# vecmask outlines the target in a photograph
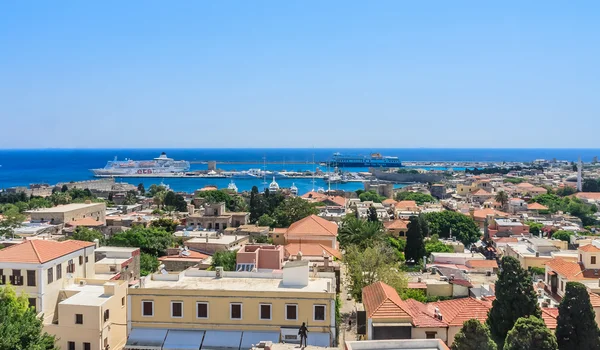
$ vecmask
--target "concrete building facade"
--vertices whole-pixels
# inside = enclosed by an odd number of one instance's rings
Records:
[[[30,216],[32,221],[50,222],[52,224],[64,224],[82,219],[91,218],[105,225],[105,219],[106,207],[105,203],[92,203],[88,201],[87,203],[81,203],[62,205],[50,208],[46,208],[28,211],[26,213]]]

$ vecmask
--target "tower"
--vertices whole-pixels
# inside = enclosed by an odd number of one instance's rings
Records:
[[[579,157],[577,165],[577,191],[581,192],[582,190],[582,171],[583,165],[580,157]]]

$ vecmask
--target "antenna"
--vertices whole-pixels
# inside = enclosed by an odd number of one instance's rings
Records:
[[[313,184],[312,190],[314,193],[315,189],[315,172],[316,172],[314,156],[314,145],[313,148],[312,161],[313,165],[312,180],[312,186]]]

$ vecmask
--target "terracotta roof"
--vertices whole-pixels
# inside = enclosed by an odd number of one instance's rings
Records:
[[[528,188],[535,187],[535,186],[531,184],[526,182],[521,182],[523,183],[517,184],[518,189],[519,188]]]
[[[396,200],[388,198],[388,199],[383,200],[382,203],[383,204],[387,204],[394,205],[398,202]]]
[[[334,257],[338,259],[342,259],[342,255],[340,251],[324,245],[317,243],[289,243],[284,246],[286,256],[295,256],[301,251],[304,256],[323,256],[324,251],[329,255]]]
[[[179,254],[168,255],[157,258],[161,261],[165,260],[178,259],[184,260],[187,259],[192,259],[203,260],[209,257],[209,255],[208,255],[194,251],[188,250],[189,254],[189,255],[185,256],[185,255],[180,256]]]
[[[280,234],[284,234],[286,233],[288,229],[286,228],[274,228],[273,231],[273,233]]]
[[[11,246],[4,249],[0,250],[0,262],[35,263],[44,263],[74,252],[84,248],[94,246],[94,243],[74,240],[67,240],[62,242],[47,240],[27,240],[22,243]]]
[[[68,226],[84,226],[91,227],[101,226],[105,225],[101,222],[94,219],[90,217],[86,218],[85,218],[78,220],[72,221],[65,224]]]
[[[527,209],[530,210],[548,210],[548,207],[545,206],[535,202],[533,203],[527,204]]]
[[[434,315],[429,313],[428,306],[413,299],[409,299],[404,301],[412,317],[413,323],[416,327],[433,328],[433,327],[440,328],[447,328],[448,324],[432,316]]]
[[[384,227],[387,229],[407,229],[408,222],[404,220],[398,220],[400,219],[396,220],[384,222]]]
[[[472,192],[471,191],[471,195],[482,196],[488,195],[492,195],[491,193],[482,189],[479,189]]]
[[[600,295],[591,292],[589,293],[590,297],[590,301],[592,306],[595,307],[600,307]]]
[[[490,306],[486,303],[476,299],[468,297],[470,298],[463,298],[437,302],[428,304],[428,309],[433,316],[433,311],[437,306],[443,317],[442,319],[451,326],[461,326],[466,321],[474,318],[483,323],[486,321]]]
[[[558,274],[570,280],[597,279],[598,279],[598,275],[595,276],[593,270],[588,270],[584,269],[583,265],[577,262],[568,261],[560,258],[555,258],[546,262],[545,265]]]
[[[485,208],[483,209],[475,210],[473,214],[474,217],[477,218],[485,219],[487,215],[504,216],[508,216],[508,214],[504,212],[491,208]]]
[[[326,194],[317,192],[315,191],[311,191],[302,195],[301,198],[310,199],[319,199],[327,196]]]
[[[578,247],[580,248],[577,249],[580,250],[584,252],[600,252],[600,248],[599,248],[592,244],[589,244]]]
[[[396,203],[395,206],[396,209],[414,209],[418,208],[416,201],[410,200],[404,200]]]
[[[518,238],[516,237],[493,237],[492,240],[496,243],[516,243],[518,242]]]
[[[468,267],[473,268],[498,268],[498,266],[496,260],[467,260],[465,265]]]
[[[580,199],[599,200],[600,200],[600,192],[579,192],[575,194],[575,198],[576,197]]]
[[[412,317],[408,310],[408,306],[399,296],[395,289],[388,285],[382,282],[378,282],[362,288],[362,298],[366,313],[368,318],[374,318],[378,319],[385,318],[408,318],[412,319]]]
[[[295,235],[327,236],[337,236],[338,227],[337,224],[319,217],[315,215],[310,216],[295,222],[287,229],[286,235],[294,234]]]
[[[345,207],[346,205],[346,200],[344,197],[338,196],[328,196],[321,198],[317,199],[317,201],[322,202],[330,201],[338,205],[339,206]]]
[[[543,187],[539,187],[535,186],[534,187],[528,188],[527,191],[530,192],[538,192],[547,193],[547,189]]]
[[[542,313],[542,318],[544,322],[549,329],[556,329],[557,325],[557,318],[559,313],[558,308],[543,308],[541,309]]]

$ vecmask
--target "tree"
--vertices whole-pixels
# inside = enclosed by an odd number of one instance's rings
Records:
[[[236,271],[236,258],[237,250],[232,251],[226,250],[228,251],[217,251],[212,257],[212,267],[214,268],[219,267],[223,267],[223,271]]]
[[[167,190],[165,186],[160,185],[152,184],[149,189],[148,193],[146,194],[150,197],[154,197],[157,193],[162,192],[166,192]]]
[[[430,234],[438,234],[440,237],[445,238],[449,237],[451,230],[454,237],[457,237],[463,244],[467,245],[476,242],[481,237],[480,229],[471,217],[458,212],[448,211],[442,211],[423,214],[423,219],[426,223]]]
[[[300,197],[288,197],[274,209],[273,217],[276,222],[276,227],[289,227],[293,223],[311,215],[315,215],[319,212],[311,203]]]
[[[135,191],[128,191],[126,194],[125,200],[124,200],[123,204],[126,205],[133,205],[137,203],[137,195]]]
[[[343,259],[347,267],[347,276],[348,291],[358,301],[362,300],[362,288],[376,282],[381,281],[393,287],[400,292],[406,285],[406,280],[404,276],[398,269],[398,260],[392,249],[388,244],[382,243],[378,243],[364,248],[357,245],[351,245],[347,247]]]
[[[139,183],[137,187],[139,194],[143,196],[144,194],[145,196],[145,188],[143,183]]]
[[[140,275],[142,276],[146,276],[155,272],[156,272],[160,264],[159,259],[158,261],[157,257],[147,253],[142,252],[140,256]]]
[[[453,344],[452,342],[451,350],[495,350],[498,348],[491,338],[489,329],[477,319],[471,319],[464,322],[460,331],[455,336]]]
[[[599,180],[593,179],[584,179],[582,186],[582,191],[585,192],[600,192],[600,178]]]
[[[595,313],[590,301],[589,294],[584,284],[576,282],[567,282],[564,297],[559,306],[559,314],[557,320],[557,327],[555,332],[559,350],[575,350],[600,349],[600,333],[595,320]]]
[[[380,196],[376,191],[370,190],[372,191],[367,191],[360,194],[359,198],[361,202],[367,201],[371,201],[375,203],[380,203],[387,198],[383,196]]]
[[[27,218],[19,212],[18,208],[14,207],[9,209],[3,209],[2,214],[3,217],[0,221],[0,236],[10,237],[8,236],[14,237],[14,229],[21,227],[23,222]]]
[[[430,239],[425,241],[425,256],[430,256],[431,253],[436,252],[446,252],[450,253],[454,252],[454,248],[452,246],[445,244],[441,241],[440,241],[438,236],[437,235],[433,235]]]
[[[379,222],[379,218],[378,217],[376,208],[372,205],[369,208],[368,221],[373,222]]]
[[[103,234],[98,231],[82,226],[78,226],[75,230],[72,235],[67,238],[68,239],[83,241],[92,242],[97,239],[100,242],[104,242],[104,238]]]
[[[381,221],[373,222],[355,218],[356,217],[350,215],[342,219],[340,227],[338,230],[338,240],[343,248],[352,245],[356,245],[364,248],[368,246],[372,246],[377,243],[384,241],[385,233]]]
[[[168,192],[164,191],[159,191],[161,192],[156,192],[153,197],[153,201],[160,209],[164,205],[166,194]]]
[[[547,328],[542,319],[533,316],[519,318],[512,329],[508,332],[503,349],[506,350],[558,350],[557,340],[554,334]]]
[[[493,338],[500,348],[507,334],[513,327],[519,318],[529,316],[541,317],[541,311],[537,302],[537,295],[534,290],[532,280],[530,274],[520,266],[519,261],[512,257],[506,256],[501,259],[501,268],[496,285],[496,298],[493,302],[486,323],[490,330]]]
[[[524,223],[529,226],[529,232],[532,234],[538,236],[541,231],[544,225],[541,223],[534,222],[530,221]]]
[[[395,199],[395,200],[399,201],[406,200],[411,200],[415,201],[418,205],[421,205],[428,202],[436,202],[436,199],[432,196],[430,195],[417,192],[405,191],[401,191],[396,194]]]
[[[61,192],[65,193],[66,192],[69,190],[66,184],[61,187]]]
[[[55,350],[55,338],[47,333],[43,331],[43,326],[42,319],[37,318],[35,310],[29,306],[28,300],[26,294],[17,295],[13,287],[7,286],[0,289],[0,349],[39,350]]]
[[[261,201],[261,197],[259,194],[257,186],[253,186],[251,190],[249,204],[250,222],[255,223],[264,213],[265,215],[262,205]]]
[[[275,221],[272,217],[267,214],[263,214],[263,215],[259,217],[256,223],[259,226],[267,226],[272,227],[275,225]]]
[[[107,245],[111,246],[132,247],[139,247],[141,251],[157,257],[165,253],[166,249],[172,246],[173,242],[173,236],[163,228],[150,227],[146,228],[139,226],[135,226],[124,232],[112,236],[108,241]]]
[[[555,232],[554,232],[551,237],[555,239],[561,240],[563,241],[570,242],[570,238],[573,233],[569,231],[564,230],[560,230]]]
[[[408,225],[408,229],[406,233],[406,238],[405,257],[407,261],[411,261],[417,263],[422,259],[425,254],[425,245],[419,218],[417,217],[412,217]]]
[[[509,200],[509,198],[505,191],[499,191],[495,196],[495,201],[499,203],[500,203],[503,209],[507,207],[506,206]]]
[[[178,222],[172,219],[168,218],[159,218],[159,219],[151,221],[150,226],[150,227],[161,228],[170,233],[175,233],[176,229],[179,224]]]

